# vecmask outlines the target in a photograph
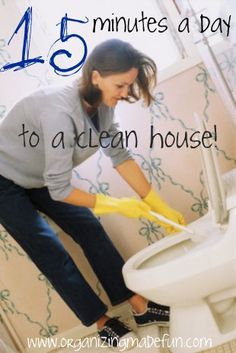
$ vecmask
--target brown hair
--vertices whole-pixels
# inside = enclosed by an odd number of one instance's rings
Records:
[[[96,107],[101,103],[102,97],[102,93],[100,89],[92,84],[92,74],[93,70],[97,70],[103,78],[113,74],[126,72],[133,68],[138,68],[138,74],[134,83],[130,86],[129,95],[125,100],[131,103],[143,98],[146,104],[149,105],[154,98],[151,93],[151,90],[156,86],[156,72],[157,70],[155,62],[150,58],[134,48],[131,44],[117,39],[112,39],[103,42],[95,47],[87,59],[83,67],[82,73],[82,77],[80,81],[80,93],[85,100],[92,106]]]

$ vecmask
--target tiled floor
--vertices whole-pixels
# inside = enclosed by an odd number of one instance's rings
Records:
[[[154,325],[137,329],[132,321],[129,320],[128,324],[136,331],[137,337],[137,341],[136,339],[137,346],[133,348],[128,351],[130,353],[143,353],[144,351],[148,353],[167,353],[171,352],[167,349],[162,348],[164,347],[158,348],[162,345],[159,339],[163,334],[168,334],[168,328],[158,328],[158,326]],[[99,340],[97,335],[93,335],[83,339],[83,348],[82,346],[79,351],[79,345],[77,348],[69,349],[62,349],[58,351],[54,351],[51,353],[73,353],[77,352],[86,353],[94,353],[95,351],[99,353],[110,353],[115,351],[107,347],[103,347],[99,344]],[[118,352],[124,351],[124,347],[119,347]]]
[[[158,339],[164,336],[162,335],[168,335],[168,328],[159,328],[155,325],[147,327],[139,328],[136,332],[138,336],[138,346],[133,348],[128,351],[130,353],[139,353],[143,352],[148,353],[171,353],[171,351],[163,346]],[[93,337],[95,340],[86,342],[93,342],[93,345],[88,346],[79,348],[67,349],[62,349],[58,351],[54,351],[51,353],[73,353],[77,352],[86,353],[92,353],[96,352],[101,353],[114,353],[114,350],[107,347],[96,346],[95,342],[99,341],[94,337],[98,337],[95,335],[93,336],[89,336],[89,338]],[[236,353],[236,339],[221,346],[206,350],[201,351],[201,353]],[[121,352],[123,351],[122,347],[116,352]]]
[[[130,353],[171,353],[171,349],[167,349],[166,340],[168,340],[169,334],[169,329],[166,327],[159,327],[155,325],[139,328],[137,329],[132,317],[128,317],[125,322],[132,328],[133,328],[137,335],[137,346],[127,351]],[[97,334],[91,336],[81,339],[83,343],[82,347],[77,346],[71,349],[63,349],[51,352],[52,353],[73,353],[77,352],[86,353],[92,353],[96,352],[101,353],[114,353],[114,350],[107,347],[102,347]],[[200,353],[236,353],[236,338],[229,342],[217,347],[210,349],[205,350],[203,349]],[[116,352],[120,352],[124,351],[124,347],[120,347]],[[169,348],[172,341],[169,341]]]
[[[108,348],[100,347],[102,348],[91,347],[89,348],[81,348],[80,350],[72,349],[61,350],[52,352],[53,353],[76,353],[74,352],[89,353],[99,352],[108,353],[114,353],[114,350],[112,350]],[[236,353],[236,340],[235,340],[221,346],[208,350],[202,351],[202,353]],[[145,353],[170,353],[172,352],[167,349],[163,348],[160,349],[156,347],[153,346],[149,348],[140,347],[136,347],[128,351],[128,352],[133,353],[140,353],[145,351]],[[120,351],[118,349],[118,352],[123,352],[121,348]]]

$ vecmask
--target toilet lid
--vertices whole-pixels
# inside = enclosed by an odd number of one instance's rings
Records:
[[[201,143],[201,155],[204,177],[209,199],[209,200],[214,223],[223,224],[227,219],[227,214],[228,216],[226,205],[226,193],[224,189],[223,180],[222,178],[218,161],[216,154],[216,147],[213,140],[207,139],[209,147],[212,142],[212,146],[208,148],[204,147]],[[199,117],[195,112],[194,115],[197,125],[198,130],[202,133],[206,130],[208,130],[205,121]],[[206,141],[204,145],[207,145]]]

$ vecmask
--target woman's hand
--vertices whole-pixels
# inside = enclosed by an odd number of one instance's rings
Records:
[[[151,221],[157,221],[155,217],[154,217],[148,212],[152,209],[146,203],[140,200],[133,198],[116,198],[101,194],[96,194],[96,199],[95,206],[93,210],[96,215],[101,215],[111,213],[118,213],[129,218],[139,218],[143,217],[148,219]]]
[[[186,225],[183,215],[179,212],[173,209],[167,205],[153,189],[151,189],[147,195],[143,200],[147,205],[151,207],[151,210],[160,214],[174,222],[183,225]],[[174,227],[163,222],[159,222],[160,225],[166,229],[168,233],[173,233],[179,231],[178,229]]]

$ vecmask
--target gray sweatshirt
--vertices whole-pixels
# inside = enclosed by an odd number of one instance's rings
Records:
[[[105,154],[111,158],[114,167],[128,159],[132,159],[131,152],[120,143],[114,144],[114,136],[118,136],[118,127],[114,120],[114,109],[101,104],[98,109],[98,118],[99,132],[96,128],[82,106],[78,91],[78,82],[74,81],[73,83],[62,87],[49,86],[38,90],[17,103],[0,123],[0,174],[25,188],[40,188],[47,185],[51,196],[55,200],[61,200],[68,196],[73,188],[71,184],[72,170],[93,154],[101,147]],[[100,139],[102,130],[104,138]]]

